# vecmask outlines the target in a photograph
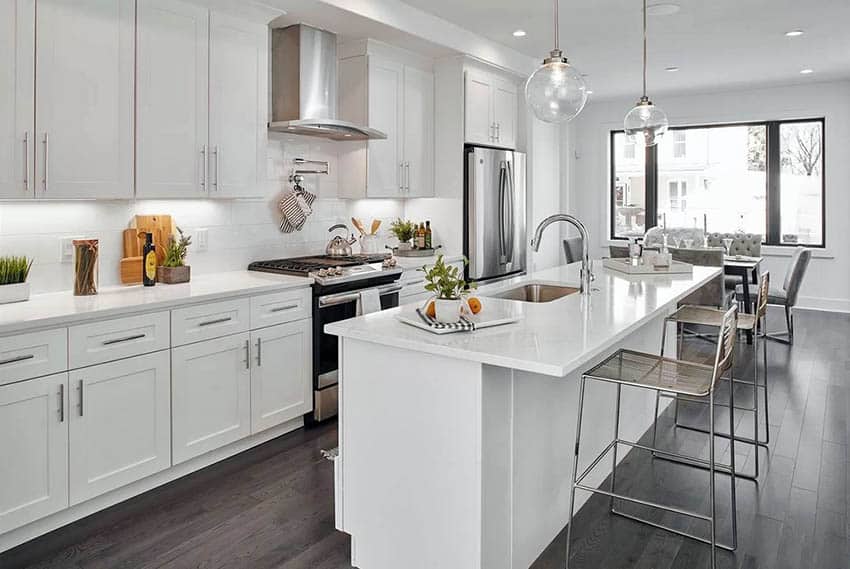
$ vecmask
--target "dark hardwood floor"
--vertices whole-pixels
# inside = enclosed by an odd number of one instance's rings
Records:
[[[349,569],[349,537],[333,530],[332,467],[320,455],[320,450],[336,445],[336,426],[332,424],[289,434],[243,454],[68,526],[0,555],[0,568],[137,569],[156,568]],[[850,432],[850,315],[800,312],[797,319],[798,336],[793,347],[769,341],[770,405],[770,448],[762,453],[762,471],[759,482],[737,481],[739,544],[736,553],[718,553],[719,568],[850,569],[848,506],[850,499],[850,454],[846,451]],[[691,569],[708,567],[709,547],[608,513],[609,499],[595,495],[576,516],[570,564],[571,569]],[[618,469],[617,491],[707,511],[708,476],[705,472],[649,458],[645,453],[631,452]],[[707,456],[707,436],[672,427],[672,413],[667,411],[659,422],[659,439],[664,447]],[[729,540],[729,477],[718,476],[719,539]],[[534,569],[564,568],[563,531],[533,565]],[[748,345],[739,342],[738,376],[749,377],[753,370]],[[696,532],[707,532],[707,525],[662,515],[654,518]],[[736,460],[744,471],[751,471],[754,457],[751,447],[736,445]],[[712,346],[700,340],[686,340],[687,357],[704,358]],[[705,409],[682,405],[681,420],[696,422],[705,421]],[[743,412],[735,415],[742,433],[752,434],[751,419]],[[718,439],[716,449],[721,459],[728,462],[729,444]],[[750,390],[740,385],[735,392],[737,401],[746,405]],[[718,412],[718,425],[728,424],[728,417]]]

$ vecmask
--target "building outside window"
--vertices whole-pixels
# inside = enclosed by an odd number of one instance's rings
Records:
[[[672,130],[673,144],[673,158],[679,159],[681,158],[685,158],[687,152],[686,139],[687,131],[683,130]]]

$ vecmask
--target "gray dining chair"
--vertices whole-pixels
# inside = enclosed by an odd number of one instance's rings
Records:
[[[563,240],[563,246],[567,265],[568,264],[581,261],[582,257],[582,241],[581,237],[571,237]]]
[[[812,255],[812,250],[804,247],[796,247],[787,270],[783,284],[781,288],[770,287],[767,298],[768,305],[784,307],[787,331],[778,333],[764,333],[767,338],[784,343],[792,344],[794,336],[794,319],[792,310],[797,302],[801,285]],[[755,298],[758,285],[749,284],[751,298]],[[739,284],[736,288],[736,297],[741,298],[743,291],[743,285]]]
[[[707,239],[709,247],[724,247],[723,240],[725,238],[732,239],[729,255],[740,255],[752,257],[760,257],[763,237],[761,234],[741,233],[742,232],[730,233],[719,233],[716,232],[707,234]],[[734,275],[727,275],[725,278],[725,285],[727,290],[734,291],[736,287],[741,285],[741,277]],[[756,283],[752,286],[757,288]]]
[[[695,246],[702,246],[704,235],[703,229],[691,227],[670,227],[667,229],[668,239],[668,246],[673,247],[676,243],[680,243],[687,239],[692,239]],[[664,228],[659,226],[648,229],[644,237],[643,244],[647,247],[661,247],[663,244],[663,238]]]
[[[731,304],[732,292],[726,290],[724,283],[724,277],[722,273],[702,287],[681,301],[679,305],[694,305],[724,308]],[[725,255],[724,249],[720,248],[698,249],[670,248],[673,260],[699,266],[718,267],[723,267]]]
[[[609,245],[609,254],[610,258],[629,258],[629,250],[628,245]]]

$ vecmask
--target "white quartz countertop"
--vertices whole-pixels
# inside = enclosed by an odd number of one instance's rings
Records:
[[[433,354],[559,377],[563,377],[609,349],[615,344],[701,286],[720,274],[720,268],[694,266],[693,275],[646,275],[632,276],[606,269],[597,260],[593,268],[596,278],[590,298],[575,294],[546,303],[535,304],[487,297],[491,293],[528,282],[540,282],[578,286],[580,263],[557,267],[482,288],[479,292],[486,312],[488,306],[500,304],[521,314],[522,319],[517,323],[469,332],[439,336],[398,321],[396,315],[403,307],[326,325],[325,329],[329,334]]]
[[[424,265],[433,265],[436,261],[439,254],[425,257],[405,257],[396,255],[397,266],[404,268],[405,270],[416,269],[420,268]],[[451,263],[460,261],[464,258],[462,254],[439,253],[444,256],[444,261],[447,263]]]
[[[136,312],[178,307],[193,303],[209,301],[249,294],[281,291],[288,289],[309,287],[313,282],[311,278],[244,271],[234,271],[193,276],[189,283],[172,285],[158,284],[153,287],[144,287],[140,285],[103,287],[97,295],[77,297],[70,291],[33,295],[29,301],[4,305],[0,305],[0,335],[32,329],[66,324]]]

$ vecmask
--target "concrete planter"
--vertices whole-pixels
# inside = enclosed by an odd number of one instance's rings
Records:
[[[0,304],[12,303],[26,301],[30,298],[30,284],[26,282],[22,283],[10,284],[0,286]]]
[[[157,269],[157,282],[168,284],[175,284],[190,282],[190,266],[170,267],[159,266]]]

